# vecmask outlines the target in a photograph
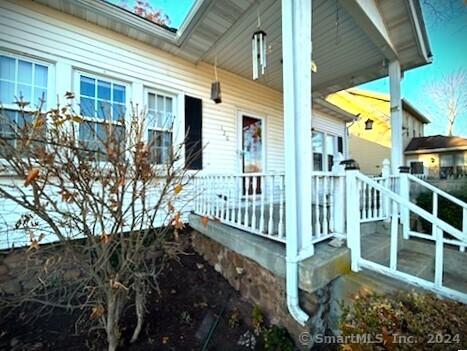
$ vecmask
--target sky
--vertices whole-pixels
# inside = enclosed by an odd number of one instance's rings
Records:
[[[446,134],[446,121],[433,105],[426,93],[426,87],[430,82],[438,80],[452,72],[461,68],[467,70],[467,5],[461,0],[420,0],[433,56],[433,63],[405,72],[401,85],[402,91],[402,96],[412,103],[415,107],[425,114],[433,122],[425,127],[425,135]],[[359,88],[389,93],[389,81],[387,77],[379,80],[361,85]],[[458,117],[452,134],[467,137],[467,112]],[[435,13],[433,9],[441,9],[440,13]]]
[[[142,0],[142,2],[147,3],[154,9],[160,10],[169,17],[170,21],[170,26],[177,29],[180,27],[190,10],[195,1],[196,0]],[[139,0],[105,0],[116,5],[124,6],[128,9],[133,9]]]

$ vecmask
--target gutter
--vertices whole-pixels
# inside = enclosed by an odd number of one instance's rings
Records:
[[[411,150],[405,151],[404,154],[409,155],[425,154],[436,153],[448,152],[455,151],[467,151],[467,146],[455,146],[457,147],[439,148],[427,149]]]
[[[422,11],[419,0],[408,0],[409,11],[413,21],[412,22],[413,27],[417,36],[417,43],[419,47],[421,53],[426,63],[430,63],[433,61],[433,57],[430,46],[427,33]]]

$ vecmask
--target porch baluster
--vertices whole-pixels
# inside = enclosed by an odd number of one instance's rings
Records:
[[[254,176],[252,178],[252,209],[251,222],[251,226],[253,230],[256,230],[256,207],[257,187],[257,178],[258,177]]]
[[[259,230],[262,235],[264,232],[264,211],[265,191],[265,186],[266,188],[265,181],[265,176],[261,176],[260,179],[261,196],[260,211],[260,215]]]
[[[319,204],[319,177],[317,174],[314,178],[315,186],[315,226],[314,230],[316,239],[319,235],[320,231],[320,222],[319,215],[320,217]]]
[[[334,219],[334,213],[335,213],[334,209],[335,203],[334,205],[335,197],[335,181],[337,181],[337,178],[331,175],[330,180],[329,201],[329,231],[331,232],[335,232]]]
[[[322,211],[323,215],[322,218],[323,224],[322,222],[323,230],[321,234],[325,236],[326,235],[328,234],[328,220],[327,216],[328,214],[327,204],[328,184],[328,176],[324,175],[326,176],[323,176],[323,183],[322,196],[323,202]]]
[[[251,177],[247,176],[245,178],[245,195],[244,214],[244,226],[247,227],[248,227],[249,223],[248,214],[248,209],[249,203],[248,205],[249,199],[249,192],[250,182],[250,178]]]
[[[241,225],[242,220],[241,214],[242,216],[241,207],[242,203],[241,202],[242,198],[243,186],[243,178],[244,177],[240,176],[236,178],[237,180],[237,189],[236,193],[237,199],[237,216],[236,220],[238,225]]]
[[[284,223],[283,219],[284,215],[284,177],[281,175],[278,176],[279,180],[279,189],[280,193],[279,206],[279,215],[278,234],[279,238],[283,238],[285,236],[284,233]]]
[[[268,228],[268,234],[270,237],[273,233],[273,224],[274,204],[274,177],[273,175],[268,177],[269,179],[270,186],[269,187],[269,209]]]

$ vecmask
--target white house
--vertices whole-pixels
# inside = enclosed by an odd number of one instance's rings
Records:
[[[444,239],[437,234],[442,229],[453,236],[458,247],[465,249],[467,224],[459,231],[409,202],[405,185],[410,177],[401,173],[399,190],[390,187],[387,180],[399,177],[399,167],[403,166],[402,121],[400,86],[401,72],[431,62],[431,53],[418,0],[354,0],[338,1],[316,0],[196,0],[184,23],[175,31],[156,25],[106,1],[86,0],[0,0],[0,100],[9,117],[15,119],[15,107],[11,98],[20,92],[33,102],[44,91],[50,108],[69,90],[76,94],[76,104],[84,117],[95,122],[94,128],[132,102],[147,107],[161,118],[148,128],[147,135],[160,141],[155,152],[155,163],[163,161],[171,145],[181,141],[189,127],[191,141],[200,141],[205,149],[193,165],[200,173],[194,184],[202,192],[192,208],[196,215],[216,218],[224,225],[237,228],[286,245],[287,257],[287,303],[290,313],[302,325],[309,318],[298,304],[298,263],[313,255],[316,243],[337,236],[346,237],[352,256],[352,269],[358,270],[364,267],[407,280],[406,275],[399,274],[392,254],[391,266],[385,269],[367,262],[360,256],[360,223],[365,221],[398,220],[400,207],[400,220],[405,225],[404,238],[409,239],[409,212],[417,213],[433,223],[435,229],[430,239],[442,247]],[[391,168],[382,179],[368,179],[349,165],[347,173],[335,161],[347,157],[346,123],[354,117],[323,100],[327,94],[388,75],[390,79],[392,138]],[[252,51],[252,35],[259,29],[267,33],[268,43],[265,52],[267,64],[263,73],[254,69],[259,63]],[[435,282],[421,282],[428,288],[465,301],[467,294],[444,288],[438,267]],[[222,90],[222,103],[211,101],[211,84],[217,74]],[[2,215],[12,221],[17,212],[8,203],[2,203]],[[101,103],[111,107],[107,115],[99,113]],[[162,121],[173,120],[173,129],[167,129]],[[90,134],[83,129],[80,134],[85,140]],[[394,224],[393,237],[398,235]]]

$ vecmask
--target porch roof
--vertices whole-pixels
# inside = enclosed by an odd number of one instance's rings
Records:
[[[250,79],[252,75],[251,52],[251,35],[257,28],[257,12],[261,17],[261,29],[267,33],[269,46],[268,65],[265,75],[258,82],[280,91],[282,90],[282,59],[281,0],[197,0],[186,21],[177,32],[170,31],[103,1],[87,0],[35,0],[38,2],[147,43],[195,63],[205,62],[212,65],[217,57],[218,67]],[[313,74],[313,92],[317,95],[324,95],[382,77],[387,75],[387,62],[398,58],[403,71],[431,62],[430,49],[420,7],[419,0],[340,0],[336,1],[313,0],[313,19],[312,23],[313,59],[317,66],[317,72]]]

